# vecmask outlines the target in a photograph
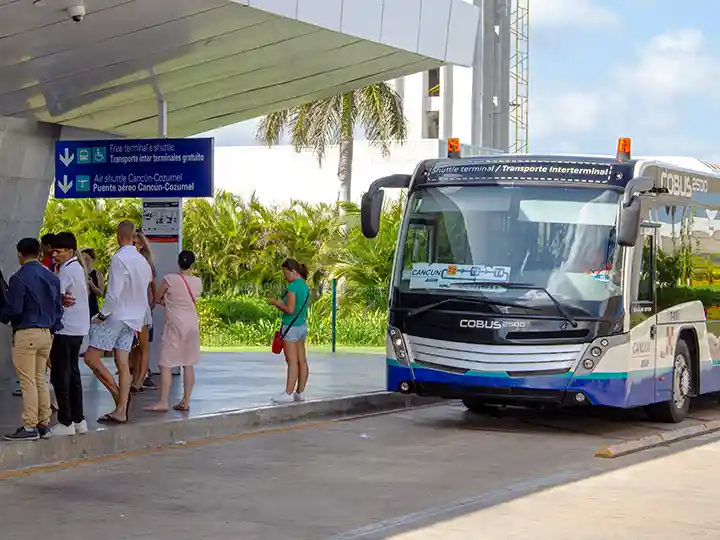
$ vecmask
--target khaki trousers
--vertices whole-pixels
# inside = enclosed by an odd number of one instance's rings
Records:
[[[52,343],[51,335],[49,329],[22,329],[16,331],[13,337],[12,357],[22,392],[23,406],[23,423],[26,428],[35,429],[38,425],[49,426],[52,414],[50,403],[50,397],[46,379],[46,370]]]

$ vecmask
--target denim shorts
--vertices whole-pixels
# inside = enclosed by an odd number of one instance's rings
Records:
[[[304,340],[308,337],[308,329],[306,325],[294,325],[288,330],[287,326],[283,326],[280,333],[284,335],[284,341],[291,342],[296,342]]]

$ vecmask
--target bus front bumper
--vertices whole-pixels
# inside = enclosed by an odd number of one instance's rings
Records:
[[[410,393],[454,399],[474,398],[497,403],[568,405],[594,405],[627,408],[650,403],[653,391],[652,380],[637,379],[627,376],[575,377],[573,373],[523,377],[511,377],[506,374],[493,373],[467,375],[414,366],[412,370],[394,360],[387,359],[387,391]]]

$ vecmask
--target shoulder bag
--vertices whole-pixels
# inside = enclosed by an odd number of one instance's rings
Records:
[[[289,331],[295,323],[307,304],[310,295],[308,290],[305,300],[301,308],[287,327],[283,333],[282,330],[276,331],[272,343],[271,349],[274,354],[280,354],[283,349],[283,342],[285,337]],[[282,322],[281,327],[282,329]]]

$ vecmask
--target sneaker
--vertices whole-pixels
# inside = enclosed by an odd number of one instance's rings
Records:
[[[42,439],[48,439],[52,436],[52,432],[51,427],[38,425],[37,428],[39,436]]]
[[[273,403],[279,404],[292,403],[294,400],[293,395],[284,392],[278,396],[272,398]]]
[[[88,432],[88,428],[86,420],[74,424],[75,432],[77,434],[85,434]]]
[[[72,436],[76,434],[76,431],[74,425],[67,426],[62,424],[58,424],[53,426],[51,432],[52,430],[52,436]]]
[[[8,441],[37,441],[40,437],[39,433],[37,429],[29,429],[25,427],[19,427],[14,434],[4,436],[4,439]]]
[[[146,377],[146,379],[144,380],[142,388],[148,390],[154,390],[158,388],[158,386],[150,377]]]
[[[295,402],[303,402],[305,401],[305,397],[304,392],[296,392],[293,396]]]

